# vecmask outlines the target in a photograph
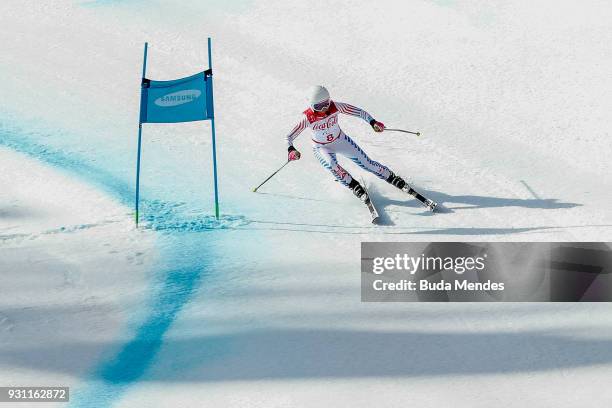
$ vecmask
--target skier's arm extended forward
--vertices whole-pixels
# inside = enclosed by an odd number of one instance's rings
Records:
[[[308,119],[304,116],[301,120],[292,130],[286,137],[287,144],[288,150],[288,160],[290,161],[295,160],[299,160],[300,154],[293,146],[293,142],[299,135],[308,125]]]
[[[375,120],[369,113],[362,109],[346,103],[338,102],[334,102],[339,112],[349,115],[358,117],[369,123],[376,132],[382,132],[385,128],[384,124]]]

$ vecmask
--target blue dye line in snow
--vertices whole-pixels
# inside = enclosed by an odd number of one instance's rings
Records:
[[[125,344],[121,348],[113,358],[101,363],[95,371],[92,381],[89,386],[74,393],[71,406],[76,407],[108,407],[120,398],[127,388],[142,377],[151,364],[164,343],[164,337],[180,311],[190,300],[203,276],[208,269],[204,263],[200,265],[173,269],[165,273],[165,278],[156,291],[155,299],[144,321],[136,330],[133,338]]]
[[[67,153],[30,140],[27,136],[10,131],[0,130],[0,146],[4,146],[17,152],[27,155],[65,171],[69,172],[115,198],[125,205],[129,205],[133,196],[133,190],[128,183],[106,170],[93,165],[88,161],[72,153]]]
[[[156,301],[152,308],[152,313],[144,324],[139,327],[133,340],[126,344],[116,357],[102,366],[99,374],[102,379],[113,384],[131,383],[141,377],[145,369],[157,350],[161,347],[162,338],[180,310],[192,293],[201,275],[197,270],[190,268],[173,270],[169,272],[163,285],[164,290]]]
[[[140,378],[151,364],[163,344],[165,335],[180,311],[190,300],[206,271],[210,270],[207,265],[210,259],[206,256],[210,251],[208,243],[198,234],[178,234],[182,232],[204,231],[222,228],[244,222],[243,217],[226,217],[217,222],[213,216],[205,217],[181,213],[181,203],[169,203],[156,200],[143,200],[143,205],[147,210],[146,221],[152,229],[166,231],[165,238],[172,245],[164,245],[168,252],[164,260],[169,266],[160,270],[157,274],[157,284],[152,291],[155,297],[143,322],[138,326],[132,339],[122,346],[113,358],[100,364],[93,374],[88,386],[73,393],[72,406],[81,407],[108,407],[117,401],[128,386]],[[130,205],[133,197],[133,190],[128,182],[105,170],[91,164],[77,155],[51,148],[33,141],[23,135],[0,130],[0,145],[35,158],[73,174],[104,191],[123,204]]]
[[[92,164],[87,160],[74,153],[69,153],[35,142],[20,134],[0,130],[0,146],[4,146],[18,152],[32,157],[65,171],[83,180],[108,194],[130,209],[133,204],[135,191],[133,185],[107,170]],[[158,231],[179,232],[197,232],[221,229],[227,229],[248,224],[248,220],[242,216],[224,215],[217,221],[213,215],[204,215],[207,211],[194,209],[187,211],[183,210],[184,202],[171,202],[154,199],[142,198],[140,203],[142,218],[145,222],[144,227]]]

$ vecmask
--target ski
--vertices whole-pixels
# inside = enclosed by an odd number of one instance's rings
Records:
[[[366,205],[370,213],[371,219],[372,224],[377,224],[380,218],[379,214],[377,210],[374,205],[369,192],[366,186],[366,184],[363,178],[359,179],[361,185],[365,191],[365,197],[367,197],[363,201]]]
[[[401,190],[412,196],[422,203],[429,211],[433,212],[435,211],[438,204],[432,200],[425,197],[420,194],[413,189],[407,184]]]

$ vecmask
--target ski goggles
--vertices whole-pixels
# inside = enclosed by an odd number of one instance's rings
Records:
[[[318,111],[322,111],[326,109],[330,106],[330,101],[329,99],[325,99],[327,100],[316,103],[312,105],[313,110]]]

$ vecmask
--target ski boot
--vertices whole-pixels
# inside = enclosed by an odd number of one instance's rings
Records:
[[[362,180],[363,186],[356,180],[354,179],[349,183],[349,187],[353,192],[367,207],[369,211],[372,223],[377,224],[380,219],[378,212],[368,194],[368,192],[365,186],[365,182]]]
[[[352,191],[356,197],[357,197],[363,202],[367,204],[370,201],[368,195],[366,191],[356,179],[352,179],[348,186]]]
[[[414,197],[418,200],[431,212],[435,211],[437,204],[433,200],[426,198],[417,192],[408,185],[401,177],[396,175],[391,171],[390,174],[386,181],[401,190]]]

